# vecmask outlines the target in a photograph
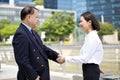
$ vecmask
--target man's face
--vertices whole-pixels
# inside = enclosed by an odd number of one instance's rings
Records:
[[[32,14],[28,15],[28,19],[29,25],[32,27],[30,28],[34,28],[38,26],[39,24],[39,16],[38,11],[34,9],[34,14]]]

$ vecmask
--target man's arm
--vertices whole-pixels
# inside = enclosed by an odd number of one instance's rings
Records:
[[[43,48],[46,53],[48,58],[57,62],[56,60],[58,57],[59,53],[58,53],[55,51],[44,45],[43,44]]]

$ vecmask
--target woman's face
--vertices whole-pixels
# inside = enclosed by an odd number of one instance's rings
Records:
[[[80,18],[80,24],[79,22],[80,26],[80,27],[83,31],[88,32],[89,29],[91,29],[91,19],[90,21],[86,21],[82,15]]]

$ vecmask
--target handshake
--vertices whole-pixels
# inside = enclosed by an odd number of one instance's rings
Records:
[[[63,56],[59,54],[57,59],[56,60],[58,63],[63,64],[65,61],[65,57],[63,57]]]

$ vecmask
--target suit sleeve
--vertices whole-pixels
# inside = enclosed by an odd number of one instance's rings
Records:
[[[28,39],[25,37],[26,36],[21,33],[18,33],[14,35],[13,41],[13,45],[15,57],[15,59],[17,63],[24,75],[26,75],[26,77],[30,80],[35,80],[38,75],[37,73],[32,67],[30,63],[29,56],[29,46]]]
[[[58,62],[56,60],[59,54],[55,51],[49,48],[42,43],[41,39],[37,33],[36,32],[37,35],[40,39],[41,44],[43,49],[47,55],[48,58],[52,60]]]
[[[44,49],[47,54],[48,58],[52,60],[58,62],[56,60],[59,54],[60,53],[58,53],[55,51],[44,45],[43,46]]]

